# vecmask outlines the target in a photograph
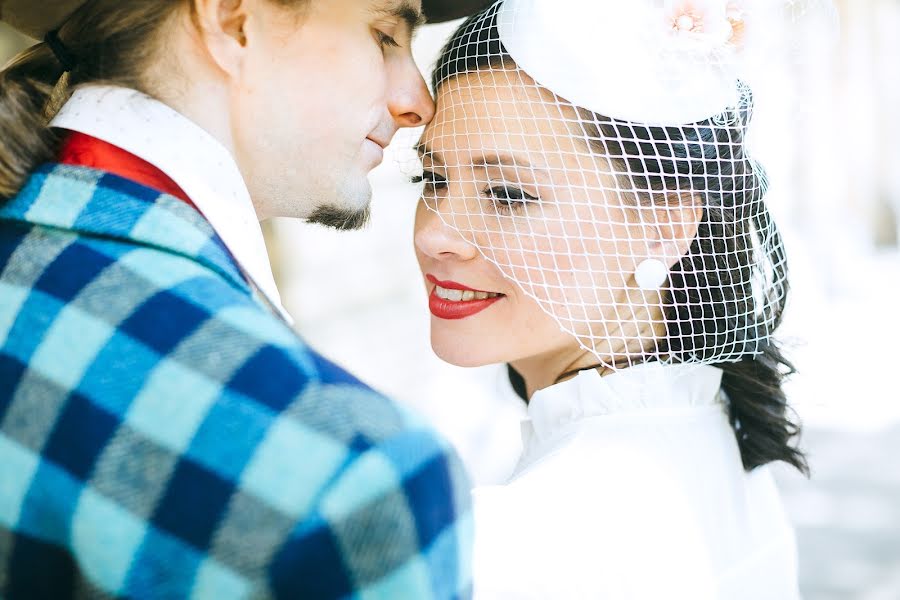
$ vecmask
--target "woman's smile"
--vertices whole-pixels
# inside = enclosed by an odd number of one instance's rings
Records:
[[[434,285],[429,297],[429,309],[434,316],[442,319],[451,320],[463,319],[479,313],[506,296],[500,293],[474,289],[454,281],[442,281],[429,274],[425,278]]]

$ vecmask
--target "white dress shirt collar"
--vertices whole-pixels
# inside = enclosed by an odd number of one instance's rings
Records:
[[[232,155],[220,142],[196,124],[167,105],[133,89],[111,86],[92,85],[79,88],[52,121],[51,126],[86,134],[114,145],[138,157],[162,171],[180,187],[209,222],[231,253],[250,282],[288,322],[292,320],[283,306],[274,278],[262,231],[247,187]]]

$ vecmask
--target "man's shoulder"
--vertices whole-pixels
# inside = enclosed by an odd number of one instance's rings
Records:
[[[133,241],[38,224],[1,222],[0,231],[0,370],[3,374],[0,397],[38,395],[64,398],[77,394],[119,420],[140,419],[148,434],[165,437],[181,423],[200,419],[210,439],[238,431],[248,439],[267,433],[275,422],[292,440],[305,439],[306,447],[334,445],[336,454],[350,450],[357,454],[410,431],[429,432],[416,417],[314,350],[285,322],[254,299],[251,290],[194,257]],[[196,451],[207,443],[203,437],[192,443]]]
[[[434,576],[446,586],[464,585],[464,524],[457,521],[468,509],[466,478],[453,451],[428,426],[309,347],[291,328],[255,301],[249,290],[195,257],[127,239],[8,219],[0,224],[0,451],[19,485],[18,517],[8,519],[17,535],[65,545],[94,585],[108,592],[154,593],[167,582],[184,580],[185,594],[193,585],[271,587],[290,596],[310,587],[323,570],[347,576],[330,584],[356,589],[402,581],[413,589],[431,563],[448,565],[446,575]],[[50,520],[34,518],[43,510],[66,516],[71,540]],[[371,534],[371,527],[402,527],[402,542],[394,530]],[[90,540],[114,539],[108,546]]]
[[[47,165],[34,174],[17,196],[0,206],[0,278],[7,294],[43,296],[48,302],[31,302],[20,307],[31,311],[52,310],[51,303],[90,313],[104,314],[112,326],[124,320],[138,307],[165,294],[182,300],[170,307],[178,318],[192,306],[212,313],[219,307],[250,304],[251,296],[226,248],[197,211],[180,201],[124,179],[92,169],[59,165]]]
[[[159,369],[183,372],[191,376],[173,377],[171,372],[143,383],[163,394],[200,388],[204,379],[208,386],[220,386],[219,393],[233,393],[267,402],[275,409],[283,408],[311,384],[343,388],[348,395],[375,394],[349,374],[312,350],[285,322],[256,300],[244,281],[236,281],[195,257],[125,239],[115,239],[32,223],[3,223],[0,228],[0,328],[3,352],[40,371],[44,362],[76,362],[79,355],[89,354],[95,371],[129,369],[138,381],[143,373]],[[128,355],[127,366],[115,358]],[[135,396],[142,389],[128,390]]]
[[[85,394],[108,385],[110,373],[117,373],[119,395],[204,393],[234,394],[259,401],[273,410],[283,410],[304,393],[344,397],[347,410],[358,404],[368,406],[367,422],[403,420],[402,412],[343,370],[313,351],[285,322],[258,302],[209,225],[189,206],[121,178],[90,169],[47,164],[35,173],[20,193],[0,209],[0,351],[36,373],[46,372],[67,392],[74,386]],[[65,375],[49,365],[75,365]]]

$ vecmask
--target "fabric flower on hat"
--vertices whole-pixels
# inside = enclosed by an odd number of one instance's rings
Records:
[[[725,52],[741,48],[744,42],[745,30],[744,9],[738,1],[727,2],[723,0],[667,0],[665,7],[665,24],[677,46],[685,50],[694,50],[700,52]]]
[[[746,41],[746,12],[739,2],[730,2],[726,8],[726,17],[731,27],[732,35],[729,41],[731,45],[739,49],[743,48]]]
[[[669,18],[672,30],[679,33],[683,33],[699,35],[703,33],[703,25],[705,13],[696,2],[689,0],[685,0],[673,6],[669,12]]]

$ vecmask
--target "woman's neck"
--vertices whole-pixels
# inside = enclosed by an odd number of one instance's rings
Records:
[[[535,392],[575,376],[580,371],[594,367],[600,369],[602,375],[608,369],[600,364],[596,356],[580,347],[576,347],[560,352],[529,357],[511,362],[511,366],[521,375],[525,382],[526,392],[526,398],[530,399]]]
[[[575,341],[563,348],[509,362],[511,366],[524,378],[527,400],[537,391],[572,378],[580,372],[595,367],[602,376],[613,372],[617,365],[621,365],[626,357],[639,357],[646,354],[648,348],[644,347],[642,340],[655,340],[663,338],[666,330],[661,316],[658,320],[645,322],[634,335],[622,336],[620,344],[606,348],[605,360],[601,360],[596,353],[585,349]]]

